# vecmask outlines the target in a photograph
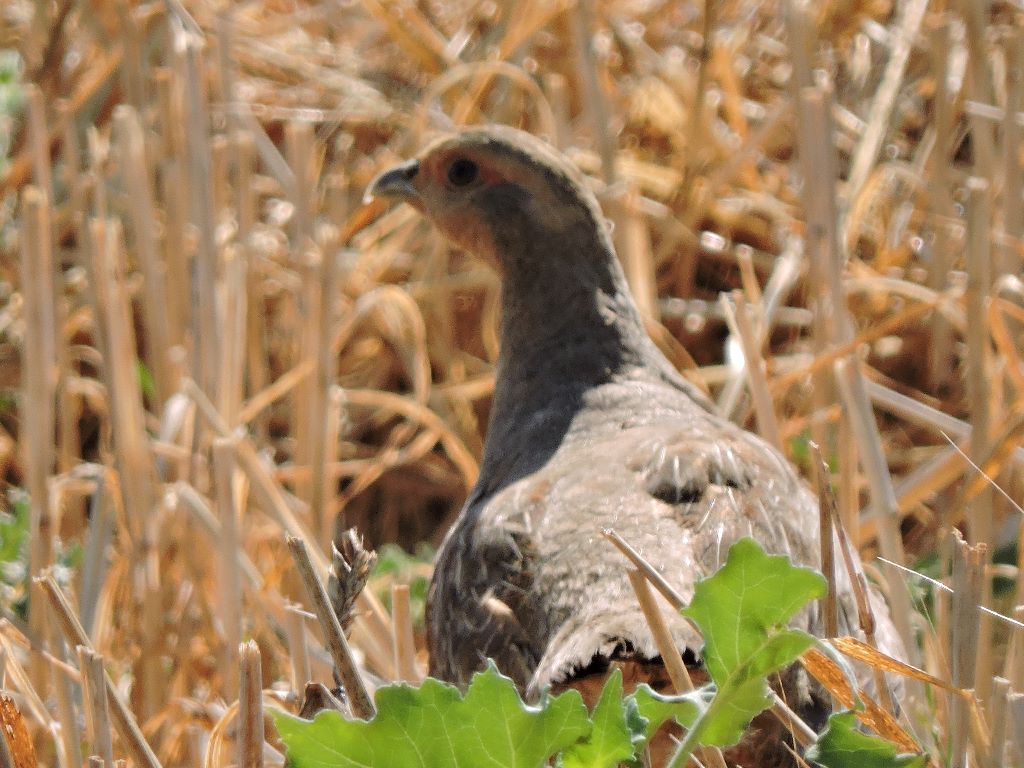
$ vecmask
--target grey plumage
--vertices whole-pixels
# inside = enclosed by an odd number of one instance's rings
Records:
[[[819,566],[817,503],[789,463],[762,439],[713,414],[705,397],[674,369],[651,341],[630,295],[597,202],[573,166],[543,142],[510,128],[471,129],[427,148],[416,162],[382,175],[370,191],[403,198],[425,213],[449,238],[495,263],[503,277],[501,349],[495,394],[479,480],[439,552],[429,596],[428,623],[431,674],[464,686],[489,656],[527,692],[567,682],[616,658],[657,659],[657,651],[625,574],[625,560],[599,535],[602,528],[615,528],[689,598],[696,580],[721,566],[731,544],[745,535],[800,564]],[[856,634],[856,613],[850,585],[843,575],[839,581],[840,632]],[[701,643],[681,617],[668,618],[680,652],[698,652]],[[899,655],[898,640],[878,600],[880,630],[891,653]],[[820,636],[823,628],[815,606],[800,615],[794,624]],[[467,166],[453,167],[455,162],[472,163],[479,177],[462,186]]]

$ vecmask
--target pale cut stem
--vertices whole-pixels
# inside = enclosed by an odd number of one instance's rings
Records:
[[[645,577],[637,569],[628,569],[627,575],[651,631],[676,693],[693,692],[694,686],[659,607]],[[704,754],[709,764],[715,768],[727,768],[721,750],[717,747],[712,747],[705,750]]]
[[[160,170],[160,189],[164,213],[162,248],[167,277],[181,279],[188,274],[188,251],[185,234],[188,230],[187,217],[187,175],[183,169],[185,164],[179,159],[167,159]],[[179,354],[183,354],[186,333],[193,321],[192,315],[193,307],[187,290],[180,286],[167,294],[167,311],[170,339]],[[175,376],[180,385],[180,374],[184,366],[175,364]]]
[[[400,681],[418,683],[421,678],[416,664],[415,645],[411,613],[410,593],[408,584],[394,584],[391,589],[392,605],[392,621],[394,637],[396,679]]]
[[[687,123],[686,146],[692,149],[686,155],[686,164],[684,172],[684,186],[681,199],[689,201],[693,191],[695,180],[701,165],[705,158],[697,149],[703,145],[708,128],[706,114],[706,97],[709,77],[708,73],[712,50],[712,37],[716,22],[717,3],[712,0],[705,0],[703,4],[701,24],[701,46],[698,52],[697,73]]]
[[[311,328],[310,355],[315,356],[316,366],[310,388],[311,393],[305,414],[310,426],[308,455],[313,469],[309,495],[313,530],[320,533],[322,540],[332,540],[332,488],[327,476],[326,466],[331,455],[336,453],[341,413],[334,407],[337,399],[334,382],[337,357],[332,350],[332,334],[335,300],[338,284],[337,236],[321,244],[319,265],[315,277],[315,291],[310,287],[310,297],[316,299],[316,317],[308,319],[310,324],[316,321],[316,328]],[[343,177],[333,176],[328,183],[329,208],[332,216],[342,220],[346,215],[345,197],[347,186]],[[309,266],[311,275],[314,268]]]
[[[764,344],[774,324],[784,309],[781,304],[794,286],[799,276],[803,257],[801,246],[793,237],[783,255],[777,260],[771,275],[765,287],[761,304],[760,322],[757,327],[755,337],[758,348]],[[732,417],[738,405],[743,387],[743,376],[734,375],[727,369],[727,378],[718,399],[720,414],[728,418]],[[729,319],[723,310],[723,319]],[[781,393],[781,389],[775,389],[775,393]],[[769,395],[774,390],[769,386]],[[779,358],[775,357],[775,362],[779,363]]]
[[[60,473],[70,472],[80,461],[79,455],[82,443],[79,428],[77,396],[72,391],[72,381],[77,378],[77,371],[71,360],[70,345],[65,331],[68,320],[68,307],[62,300],[62,290],[64,278],[64,267],[60,259],[54,259],[51,266],[53,270],[52,283],[54,290],[54,321],[56,350],[59,372],[57,391],[58,444],[57,463]],[[79,154],[80,148],[77,132],[69,122],[63,134],[64,182],[70,194],[64,206],[64,214],[77,234],[85,218],[85,205],[86,197]],[[67,107],[63,103],[58,111],[62,116]]]
[[[305,619],[315,617],[297,606],[289,605],[285,611],[283,622],[286,634],[291,672],[291,683],[293,692],[301,696],[307,683],[312,680],[311,669],[306,638]]]
[[[626,557],[663,596],[675,610],[682,610],[686,604],[684,599],[650,563],[615,531],[611,529],[605,529],[600,532],[610,542]],[[690,621],[691,626],[699,633],[699,629]]]
[[[142,266],[144,301],[141,308],[145,319],[142,326],[153,376],[158,410],[176,388],[169,356],[171,346],[169,325],[165,266],[160,258],[155,227],[157,217],[144,132],[138,113],[131,106],[121,105],[114,110],[115,131],[123,158],[122,177],[128,204],[128,215],[139,262]]]
[[[57,713],[60,724],[60,736],[63,747],[62,761],[70,768],[77,768],[82,762],[80,737],[71,683],[65,675],[52,673],[51,678],[51,689],[57,702]],[[66,660],[66,647],[56,622],[48,621],[48,637],[52,657],[63,664]]]
[[[1007,719],[1007,698],[1010,692],[1010,681],[1000,676],[993,679],[993,692],[991,706],[991,750],[992,768],[1005,768],[1006,763]]]
[[[260,651],[254,640],[250,640],[237,646],[237,657],[239,661],[239,716],[238,753],[239,768],[263,768],[264,724],[262,693],[263,688]]]
[[[324,260],[331,260],[314,247],[312,237],[312,208],[311,191],[315,189],[314,138],[311,123],[292,121],[285,125],[285,154],[296,181],[295,196],[291,199],[294,209],[291,224],[291,255],[294,266],[301,278],[295,359],[320,362],[320,336],[323,308],[321,301],[324,289],[321,281]],[[325,392],[318,387],[319,381],[316,375],[302,379],[293,392],[291,407],[291,422],[295,445],[295,462],[301,465],[310,464],[315,448],[313,444],[322,433]],[[303,501],[313,504],[312,483],[299,480],[294,491]],[[313,510],[312,530],[321,531],[320,510]]]
[[[952,559],[952,634],[951,641],[952,669],[952,681],[955,686],[965,689],[974,688],[976,665],[976,645],[979,627],[975,611],[981,597],[985,561],[987,557],[987,548],[984,543],[972,547],[963,541],[956,529],[951,533]],[[950,738],[952,768],[968,768],[967,748],[970,715],[966,701],[957,696],[952,703],[952,716]]]
[[[1024,689],[1024,630],[1019,626],[1015,626],[1012,631],[1004,665],[1004,675],[1010,682],[1013,689],[1019,691]],[[1017,622],[1024,623],[1024,605],[1017,605],[1012,612],[1013,617]]]
[[[991,252],[989,238],[988,182],[980,179],[969,179],[968,184],[968,275],[965,302],[968,316],[978,320],[968,324],[966,339],[967,354],[966,369],[966,389],[971,408],[971,432],[970,459],[980,466],[985,460],[991,435],[991,416],[992,408],[989,369],[989,332],[987,323],[979,321],[986,316],[986,306],[991,284]],[[970,529],[971,544],[990,543],[992,534],[992,499],[977,499]]]
[[[823,459],[819,446],[813,442],[809,445],[811,452],[815,483],[819,504],[819,530],[822,571],[828,582],[828,590],[822,601],[822,611],[824,619],[826,637],[833,638],[838,635],[838,606],[836,598],[836,582],[834,540],[833,528],[837,520],[837,503],[830,484],[828,468]]]
[[[240,644],[242,632],[242,601],[241,576],[237,563],[237,552],[242,550],[238,528],[237,506],[234,488],[236,471],[234,462],[235,438],[216,438],[213,445],[213,465],[220,533],[217,542],[220,555],[218,559],[218,599],[220,604],[219,619],[222,626],[224,645],[224,656],[222,660],[225,696],[229,700],[235,699],[239,689],[239,660],[236,654]]]
[[[51,211],[47,196],[36,187],[30,186],[22,190],[20,223],[21,279],[25,312],[20,418],[22,423],[21,439],[25,478],[30,504],[29,573],[38,573],[52,563],[55,534],[49,499],[49,477],[53,470],[54,454],[52,441],[56,420],[54,409],[55,381],[51,374],[56,358],[56,336],[52,280]],[[45,637],[46,627],[42,601],[36,587],[32,586],[28,610],[29,628],[39,638]],[[39,654],[33,654],[29,665],[33,688],[46,691],[47,671]]]
[[[324,423],[324,437],[321,445],[323,449],[319,464],[313,464],[312,475],[314,479],[314,492],[313,509],[319,505],[322,511],[319,533],[322,541],[333,541],[335,533],[339,528],[338,523],[339,514],[337,510],[340,505],[337,497],[338,477],[334,469],[338,462],[339,446],[342,425],[345,394],[341,387],[329,384]]]
[[[78,645],[77,650],[83,682],[85,710],[87,714],[88,733],[92,752],[100,757],[101,765],[111,768],[114,764],[113,745],[109,715],[108,701],[104,676],[103,657],[95,653],[86,646]]]
[[[793,69],[790,87],[795,101],[802,89],[813,86],[813,76],[811,62],[811,53],[813,45],[811,23],[808,17],[807,0],[786,0],[784,8],[784,19],[790,59]]]
[[[1024,765],[1024,693],[1011,693],[1007,699],[1008,729],[1012,735],[1011,742],[1011,755],[1010,764],[1017,766]]]
[[[191,220],[198,228],[197,248],[193,261],[191,279],[193,343],[196,347],[193,362],[193,377],[206,392],[219,392],[216,379],[221,351],[220,327],[217,321],[217,248],[215,230],[215,216],[211,176],[211,154],[208,109],[200,39],[181,23],[173,31],[179,51],[180,75],[185,86],[184,112],[186,157],[188,164]]]
[[[886,558],[901,565],[905,562],[902,541],[897,527],[898,511],[891,477],[872,410],[863,385],[863,381],[855,364],[849,361],[837,361],[835,365],[837,381],[844,405],[851,415],[851,424],[871,490],[872,506],[882,553]],[[895,571],[887,572],[893,621],[912,664],[918,667],[920,653],[915,642],[910,620],[912,610],[905,584]]]
[[[639,194],[635,189],[630,188],[617,195],[612,206],[612,214],[615,225],[613,235],[627,281],[641,315],[646,320],[658,322],[660,313],[657,300],[656,268],[654,263],[649,229],[637,205]]]
[[[857,446],[852,437],[852,428],[849,415],[842,410],[837,436],[837,446],[839,466],[839,522],[853,540],[858,543],[862,541],[859,501],[859,493],[857,467],[858,463]]]
[[[949,166],[953,126],[952,107],[955,101],[948,87],[950,36],[947,14],[940,14],[929,26],[929,58],[936,88],[933,102],[935,111],[933,121],[935,136],[929,185],[931,213],[940,236],[935,238],[932,268],[929,275],[929,286],[937,291],[943,290],[947,281],[952,257],[949,237],[945,236],[946,222],[953,208],[949,182]],[[953,336],[950,324],[941,312],[934,312],[931,321],[931,342],[929,346],[929,380],[932,391],[938,391],[947,386],[953,370]]]
[[[159,648],[163,643],[160,596],[155,505],[154,469],[141,394],[136,377],[137,346],[132,318],[131,296],[126,279],[128,268],[120,220],[92,221],[91,254],[96,316],[100,319],[106,341],[104,369],[112,403],[111,415],[114,440],[118,450],[118,474],[133,547],[133,558],[139,577],[135,582],[143,608],[138,629],[147,649]],[[164,678],[158,653],[152,652],[141,656],[140,715],[145,719],[161,709],[161,684]]]
[[[103,678],[108,702],[116,729],[119,735],[131,754],[134,761],[142,768],[162,768],[160,763],[151,747],[146,740],[130,711],[119,695],[108,673],[104,672]],[[35,579],[43,588],[55,616],[60,624],[66,640],[69,644],[80,645],[94,651],[85,632],[53,577],[47,576]]]
[[[645,576],[635,569],[628,569],[627,575],[667,670],[676,693],[686,693],[694,690],[694,686],[674,640],[651,590]]]
[[[226,248],[223,259],[224,287],[220,294],[223,298],[223,352],[220,359],[220,369],[218,376],[220,386],[219,399],[219,410],[227,424],[237,427],[244,394],[244,381],[248,304],[249,262],[250,254],[243,244]]]
[[[994,86],[990,74],[989,47],[987,43],[987,6],[972,0],[959,0],[958,4],[964,22],[968,53],[966,85],[968,96],[977,102],[984,104],[995,104]],[[977,114],[968,114],[974,161],[974,174],[987,180],[993,178],[995,158],[993,131],[993,126]]]
[[[807,221],[806,248],[809,259],[809,302],[813,315],[812,348],[816,359],[821,359],[828,350],[850,340],[852,334],[840,281],[841,270],[845,257],[837,232],[838,206],[836,198],[837,164],[833,138],[834,130],[831,113],[832,103],[831,92],[819,87],[804,87],[798,92],[797,111],[800,167],[804,185],[803,202]],[[811,394],[814,411],[819,411],[835,401],[835,383],[826,366],[812,373],[813,388]],[[812,428],[812,439],[827,450],[834,444],[834,431],[824,424],[814,424]],[[807,19],[805,13],[800,13],[801,30],[806,34]]]
[[[34,83],[27,83],[25,87],[25,92],[28,122],[29,150],[31,154],[34,184],[43,194],[48,202],[53,203],[53,186],[48,133],[47,128],[48,122],[46,113],[45,96],[42,90]]]
[[[990,336],[988,323],[979,321],[986,315],[992,277],[992,256],[990,240],[990,226],[989,183],[978,179],[969,179],[968,184],[967,227],[968,235],[967,268],[968,275],[965,302],[968,316],[979,320],[968,324],[966,335],[966,388],[971,411],[972,428],[969,456],[980,467],[988,457],[992,435],[992,414],[999,404],[993,401],[993,389],[990,374]],[[971,504],[968,540],[973,544],[992,544],[994,529],[994,491],[987,483]],[[977,638],[975,688],[979,700],[986,705],[990,692],[994,656],[991,652],[993,624],[989,617],[983,616]],[[984,579],[978,604],[988,607],[991,603],[991,579]]]

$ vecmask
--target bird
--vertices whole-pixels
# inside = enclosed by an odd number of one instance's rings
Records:
[[[750,536],[770,553],[786,555],[796,564],[820,567],[818,502],[788,460],[763,439],[716,414],[709,398],[670,363],[652,340],[629,289],[598,200],[575,165],[544,140],[509,126],[467,127],[428,144],[417,156],[380,173],[369,185],[367,197],[411,204],[456,246],[490,263],[501,277],[501,322],[495,386],[478,479],[439,549],[428,594],[427,625],[430,675],[463,687],[491,658],[525,695],[576,687],[593,703],[595,684],[617,666],[629,680],[667,686],[663,663],[628,579],[625,560],[600,534],[614,528],[689,601],[698,579],[719,569],[734,542]],[[786,673],[782,682],[788,701],[812,726],[821,727],[828,712],[828,698],[796,673]],[[701,640],[688,622],[675,613],[666,616],[671,635],[686,664],[699,673]],[[726,757],[734,765],[792,765],[792,758],[780,744],[767,750],[761,745]],[[840,632],[858,633],[854,595],[843,573],[837,579]],[[876,605],[878,632],[890,654],[900,656],[899,640],[884,607]],[[820,637],[825,625],[817,605],[810,605],[793,624]]]

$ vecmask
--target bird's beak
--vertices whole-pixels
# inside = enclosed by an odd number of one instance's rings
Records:
[[[413,202],[419,198],[419,193],[412,182],[419,170],[419,161],[414,159],[380,173],[370,184],[364,196],[364,204],[376,199],[387,198],[408,202]]]

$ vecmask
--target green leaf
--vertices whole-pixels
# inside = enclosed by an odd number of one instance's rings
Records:
[[[22,493],[11,497],[11,513],[0,512],[0,563],[13,563],[23,558],[23,549],[29,535],[30,519],[28,497]]]
[[[705,642],[703,654],[708,671],[714,681],[721,685],[732,672],[745,665],[756,663],[759,668],[771,666],[774,662],[767,659],[760,663],[759,652],[769,638],[777,635],[808,601],[824,596],[827,585],[823,577],[811,569],[793,566],[786,557],[767,555],[758,543],[748,537],[737,542],[730,550],[726,564],[712,576],[698,582],[692,603],[682,613],[694,620],[701,629]]]
[[[792,663],[816,640],[804,631],[788,628],[787,624],[809,601],[823,596],[827,588],[824,578],[812,570],[792,565],[786,557],[769,555],[752,539],[744,538],[731,547],[726,564],[715,574],[697,584],[692,604],[682,612],[699,626],[705,641],[703,652],[706,667],[717,688],[717,694],[694,727],[695,734],[688,735],[687,740],[708,745],[728,746],[737,742],[750,720],[771,703],[766,676]]]
[[[149,368],[142,360],[137,358],[136,361],[136,373],[140,390],[145,398],[151,400],[155,397],[155,380],[152,373]]]
[[[417,545],[415,554],[410,554],[398,545],[386,544],[377,549],[378,558],[374,569],[370,586],[384,603],[387,609],[391,611],[391,588],[394,583],[406,583],[409,587],[411,614],[414,629],[423,629],[425,622],[425,610],[432,566],[436,552],[429,544],[421,543]]]
[[[21,618],[27,617],[29,583],[28,560],[28,547],[31,522],[30,507],[30,499],[22,489],[11,489],[7,496],[10,512],[0,512],[0,604]]]
[[[684,727],[689,728],[706,709],[713,689],[706,687],[693,692],[679,695],[666,695],[657,693],[646,684],[640,684],[630,697],[635,701],[639,715],[644,719],[644,742],[649,741],[656,731],[669,719],[674,719]]]
[[[857,731],[855,717],[852,712],[840,712],[830,716],[828,726],[816,743],[807,751],[806,758],[829,768],[924,768],[926,760],[924,755],[897,753],[897,746],[884,739]]]
[[[633,760],[638,744],[644,740],[646,722],[639,714],[635,700],[631,697],[623,699],[622,671],[616,668],[606,680],[602,693],[592,715],[593,727],[588,738],[570,747],[563,755],[560,765],[564,768],[613,768],[621,762]]]
[[[274,711],[275,722],[288,751],[289,766],[303,768],[535,768],[588,735],[591,729],[588,713],[578,692],[572,690],[555,697],[543,696],[539,706],[524,706],[512,681],[490,664],[487,670],[474,676],[464,698],[455,687],[429,678],[417,689],[404,684],[379,688],[376,698],[378,714],[372,721],[346,720],[337,712],[322,711],[312,722]]]

